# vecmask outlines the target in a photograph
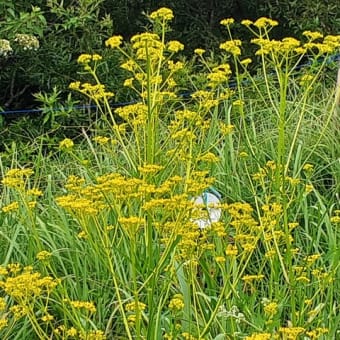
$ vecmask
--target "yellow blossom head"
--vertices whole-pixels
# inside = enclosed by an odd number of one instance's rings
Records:
[[[205,50],[200,48],[198,48],[194,50],[194,53],[200,56],[202,56],[205,52]]]
[[[70,149],[74,146],[74,142],[70,139],[68,138],[66,138],[59,143],[59,148],[62,149]]]
[[[265,17],[261,17],[254,22],[254,26],[260,29],[262,28],[273,27],[278,25],[278,22],[269,18]]]
[[[117,48],[121,45],[123,38],[122,36],[118,35],[117,36],[113,36],[106,40],[105,42],[105,46],[112,48]]]
[[[226,18],[228,19],[224,19],[220,21],[220,24],[224,26],[229,26],[233,24],[235,20],[232,18]]]
[[[184,45],[178,41],[174,40],[173,41],[169,41],[167,46],[167,50],[171,52],[176,53],[179,51],[184,49]]]
[[[173,16],[173,12],[171,9],[164,7],[161,8],[151,13],[149,17],[153,20],[170,21],[173,19],[174,15]]]
[[[311,41],[313,41],[323,37],[323,36],[324,35],[319,32],[312,31],[306,30],[308,31],[304,31],[302,34],[306,37]]]
[[[248,27],[254,23],[250,20],[246,19],[244,20],[243,21],[242,19],[241,24]]]

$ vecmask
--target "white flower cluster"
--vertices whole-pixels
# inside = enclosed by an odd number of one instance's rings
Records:
[[[21,46],[22,46],[24,50],[37,50],[39,47],[39,41],[35,36],[27,34],[16,34],[16,38],[13,40],[17,43]]]
[[[13,51],[8,40],[4,39],[0,39],[0,56],[4,56],[5,57]]]

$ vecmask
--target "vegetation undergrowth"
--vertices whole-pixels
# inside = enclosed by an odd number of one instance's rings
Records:
[[[221,20],[230,38],[219,46],[223,52],[220,56],[206,57],[203,49],[195,50],[195,73],[189,74],[186,62],[176,55],[185,47],[178,41],[167,41],[166,37],[173,14],[170,9],[162,8],[150,14],[154,31],[135,35],[125,46],[120,35],[109,38],[105,43],[127,74],[124,86],[130,89],[134,102],[123,107],[112,108],[113,90],[101,83],[97,72],[104,60],[100,54],[81,54],[77,60],[90,79],[88,83],[72,82],[70,88],[85,95],[98,106],[100,117],[91,133],[84,132],[82,141],[63,140],[54,158],[39,153],[32,167],[17,163],[14,151],[11,170],[2,166],[0,274],[0,339],[327,339],[335,339],[339,334],[339,235],[340,209],[338,205],[339,171],[337,140],[340,114],[336,105],[339,92],[320,89],[321,79],[329,55],[340,47],[340,36],[323,36],[319,33],[305,31],[306,43],[289,37],[279,41],[271,40],[269,34],[277,22],[267,18],[242,22],[254,35],[253,43],[258,46],[254,58],[259,58],[262,68],[256,76],[247,71],[251,58],[242,59],[242,42],[232,36],[233,19]],[[221,195],[214,205],[198,204],[198,198],[209,193],[217,195],[215,188]],[[308,54],[312,61],[297,74],[296,68]],[[183,78],[193,91],[183,95]]]

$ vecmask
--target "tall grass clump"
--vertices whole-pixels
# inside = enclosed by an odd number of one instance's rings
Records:
[[[100,54],[83,54],[77,59],[89,81],[71,83],[70,88],[85,95],[99,107],[100,115],[92,134],[84,133],[82,143],[64,138],[54,158],[44,159],[41,154],[32,168],[14,164],[10,170],[2,168],[0,275],[0,334],[3,339],[334,339],[339,335],[339,224],[340,214],[337,199],[339,168],[336,136],[339,119],[334,91],[327,91],[321,80],[330,55],[340,47],[340,36],[323,36],[316,32],[305,32],[306,43],[290,38],[271,40],[269,32],[278,22],[267,18],[242,22],[254,35],[252,42],[258,47],[252,59],[242,57],[242,42],[232,37],[233,18],[221,21],[230,37],[220,45],[222,55],[206,57],[204,49],[197,49],[190,63],[177,55],[184,47],[178,40],[167,41],[166,37],[173,14],[170,9],[162,8],[149,15],[154,30],[133,36],[130,43],[124,43],[121,36],[112,36],[105,43],[126,73],[125,85],[134,101],[122,107],[113,108],[114,90],[99,80],[98,70],[105,62]],[[208,193],[217,195],[215,188],[223,195],[213,205],[205,202]],[[255,73],[248,65],[256,60],[262,67]],[[297,68],[309,55],[308,64],[297,74]]]

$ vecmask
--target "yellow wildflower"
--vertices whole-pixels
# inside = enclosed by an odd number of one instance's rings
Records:
[[[252,59],[250,58],[245,58],[247,59],[243,59],[240,63],[241,65],[248,66],[251,62],[252,64]]]
[[[93,302],[84,301],[80,301],[77,300],[73,301],[69,301],[70,305],[76,309],[83,309],[91,313],[95,313],[96,312],[96,308]]]
[[[42,261],[47,260],[52,256],[52,253],[49,252],[44,250],[45,251],[41,251],[36,255],[38,256],[36,256],[38,260]]]
[[[273,27],[278,25],[278,22],[269,18],[263,17],[262,17],[258,19],[253,23],[255,27],[259,28],[259,29],[268,27]]]
[[[226,262],[226,258],[222,256],[217,256],[216,258],[215,256],[215,261],[218,263],[225,263]]]
[[[242,278],[243,281],[246,282],[251,282],[257,280],[262,280],[264,277],[264,275],[260,274],[258,275],[244,275]]]
[[[66,335],[70,337],[73,337],[77,336],[78,332],[76,328],[72,327],[66,330]]]
[[[305,329],[301,327],[280,327],[279,330],[280,333],[288,339],[290,340],[294,340],[298,338],[298,336],[305,332]]]
[[[232,18],[228,18],[226,19],[222,19],[220,22],[221,25],[225,26],[229,26],[233,24],[235,20]]]
[[[306,335],[313,340],[319,339],[323,334],[327,334],[329,331],[329,329],[328,328],[324,328],[318,327],[313,330],[309,331],[306,332]]]
[[[121,45],[123,38],[122,36],[118,35],[117,36],[113,36],[106,40],[105,42],[105,46],[112,48],[117,48]]]
[[[304,31],[302,34],[307,37],[310,41],[313,41],[319,39],[323,37],[323,36],[324,35],[319,32],[313,31],[315,32],[311,31],[307,30],[308,31]]]
[[[146,304],[143,303],[139,301],[138,302],[134,301],[130,303],[127,303],[125,306],[125,310],[129,312],[138,310],[140,311],[144,311],[146,308]]]
[[[194,50],[194,53],[200,56],[202,56],[205,52],[205,50],[200,48],[198,48]]]
[[[146,165],[138,167],[138,171],[143,174],[154,174],[164,169],[164,166],[159,165],[155,164],[146,164]]]
[[[32,189],[26,191],[26,194],[29,196],[42,196],[43,194],[44,193],[40,190],[36,188],[32,188]]]
[[[81,81],[75,81],[77,82],[72,82],[69,84],[69,88],[72,90],[77,90],[79,91],[81,83],[79,82]]]
[[[184,65],[183,63],[179,61],[175,63],[171,60],[168,61],[168,66],[169,70],[173,71],[174,72],[178,71],[179,70],[183,69]]]
[[[82,54],[78,57],[77,62],[80,64],[85,64],[89,63],[92,59],[92,56],[89,54]]]
[[[174,295],[169,304],[169,309],[175,312],[181,311],[184,307],[184,305],[183,296],[181,294],[178,294]]]
[[[4,311],[6,308],[6,302],[5,298],[1,297],[0,298],[0,312]]]
[[[267,303],[264,307],[264,310],[265,314],[271,317],[277,313],[278,309],[278,304],[275,302],[271,302]]]
[[[234,106],[243,106],[244,105],[244,101],[240,99],[236,100],[231,104]]]
[[[214,163],[219,162],[220,158],[213,153],[212,152],[208,152],[204,154],[199,157],[198,160],[201,161],[205,162]]]
[[[238,250],[237,246],[230,244],[229,244],[226,249],[225,252],[226,256],[236,256],[238,254]]]
[[[242,19],[241,24],[248,27],[254,23],[250,20],[246,19],[244,20],[243,21]]]
[[[303,170],[307,172],[309,172],[313,171],[314,167],[312,164],[307,163],[303,166]]]
[[[110,139],[109,137],[99,136],[97,136],[92,139],[97,143],[101,145],[104,145],[108,143]]]
[[[330,219],[330,222],[336,224],[340,223],[340,215],[334,215],[336,216],[332,216]]]
[[[19,209],[19,204],[16,200],[15,202],[13,202],[7,205],[2,207],[1,210],[5,213],[12,212],[10,211],[15,211]]]
[[[41,317],[41,320],[44,322],[48,322],[54,320],[54,316],[48,313],[45,314],[45,315]]]
[[[171,9],[164,7],[161,8],[151,13],[149,17],[153,20],[160,20],[169,21],[173,19],[174,17],[173,12]]]
[[[8,325],[8,319],[4,318],[3,318],[1,319],[0,320],[0,330],[4,328]]]
[[[70,149],[74,146],[74,142],[70,139],[68,138],[66,138],[59,143],[59,148],[62,149]]]
[[[134,78],[129,78],[125,79],[125,80],[123,84],[124,87],[131,87],[129,88],[133,87],[133,84]]]
[[[239,157],[242,158],[247,158],[249,155],[247,152],[243,151],[242,150],[239,154]]]
[[[9,309],[11,313],[13,313],[15,320],[17,320],[24,316],[28,314],[28,308],[27,306],[15,305],[9,308]]]
[[[234,39],[234,40],[225,41],[225,42],[220,44],[219,48],[228,52],[235,56],[237,56],[241,55],[241,50],[239,46],[241,46],[242,43],[241,40]]]
[[[314,186],[311,184],[306,184],[305,187],[305,193],[307,194],[311,193],[314,189]]]
[[[184,45],[178,41],[174,40],[173,41],[169,41],[167,46],[167,50],[171,52],[175,53],[179,51],[184,49]]]

